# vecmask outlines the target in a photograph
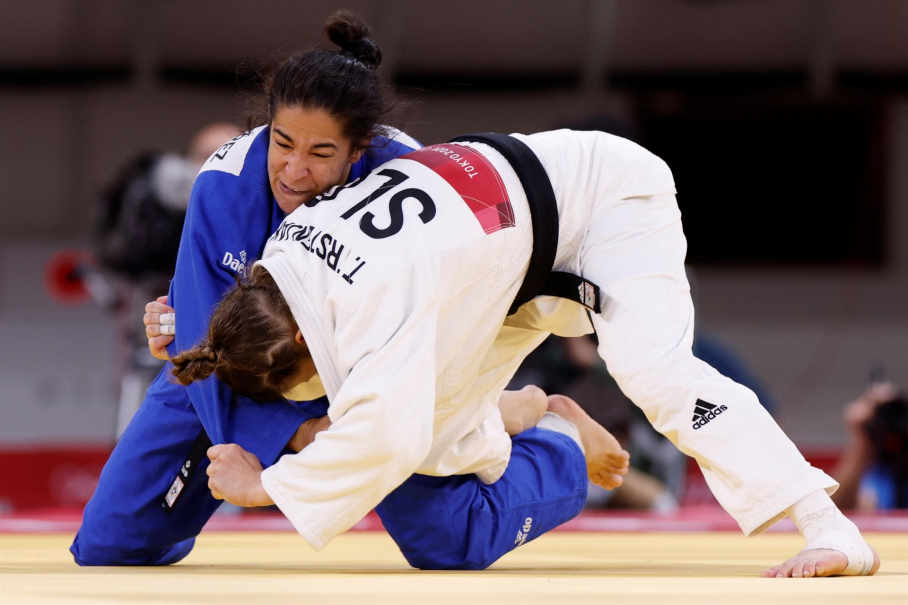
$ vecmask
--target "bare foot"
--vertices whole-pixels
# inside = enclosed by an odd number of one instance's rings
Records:
[[[603,427],[592,419],[575,401],[563,395],[550,395],[548,399],[548,410],[571,422],[577,427],[584,447],[587,464],[588,476],[591,481],[609,490],[620,486],[623,482],[623,475],[627,474],[629,465],[629,453],[622,448],[616,438]]]
[[[510,436],[514,436],[537,425],[545,413],[548,404],[545,392],[536,386],[529,385],[518,391],[503,391],[499,400],[499,408],[506,431]]]
[[[804,550],[782,564],[766,571],[762,572],[761,577],[768,578],[795,577],[822,577],[840,575],[848,565],[848,559],[844,553],[836,550],[828,549],[813,549],[811,550]],[[873,553],[874,560],[872,568],[867,575],[874,575],[880,567],[880,558],[874,548],[870,547]]]

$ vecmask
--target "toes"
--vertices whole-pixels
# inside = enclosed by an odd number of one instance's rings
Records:
[[[627,467],[629,463],[630,456],[626,451],[622,450],[620,452],[608,455],[607,459],[610,464],[616,467]]]
[[[782,566],[780,565],[772,568],[766,571],[761,574],[762,577],[767,577],[772,578],[776,577],[779,572]]]
[[[616,465],[623,466],[627,466],[629,463],[630,456],[628,452],[622,449],[619,453],[609,455],[609,457]]]
[[[610,473],[623,475],[627,474],[629,467],[629,454],[623,450],[616,454],[611,454],[607,455],[606,460],[607,464],[605,466]]]
[[[594,478],[594,482],[607,490],[613,490],[616,486],[610,479],[602,477]]]
[[[616,467],[608,466],[603,468],[602,473],[608,475],[619,475],[623,476],[628,474],[629,470],[627,467]]]
[[[628,474],[629,469],[626,467],[606,465],[602,467],[602,473],[607,474],[624,475]]]
[[[590,478],[593,482],[608,490],[614,489],[618,487],[623,483],[623,479],[620,475],[605,473],[595,473],[590,476]]]
[[[790,560],[782,564],[776,574],[776,577],[791,577],[794,566],[794,561]]]
[[[816,562],[810,561],[804,565],[803,572],[803,576],[808,578],[813,577],[816,573]]]
[[[774,577],[778,578],[791,577],[795,578],[800,577],[808,578],[815,577],[820,577],[828,574],[831,569],[829,561],[821,558],[815,560],[809,557],[800,556],[796,556],[780,565],[774,567],[761,573],[761,577]]]

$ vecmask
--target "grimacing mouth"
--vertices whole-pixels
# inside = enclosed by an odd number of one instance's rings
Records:
[[[304,190],[298,190],[291,187],[286,184],[282,180],[278,179],[278,181],[282,187],[288,191],[292,194],[297,195],[304,195],[308,193],[308,189]]]

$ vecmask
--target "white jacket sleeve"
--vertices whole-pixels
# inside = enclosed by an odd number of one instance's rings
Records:
[[[360,520],[417,469],[428,453],[432,443],[435,399],[436,368],[435,357],[438,305],[432,278],[415,281],[425,287],[412,287],[414,275],[431,271],[413,271],[370,289],[350,311],[337,310],[333,339],[337,367],[344,380],[328,411],[333,426],[317,435],[313,443],[296,455],[285,456],[261,475],[264,488],[306,541],[316,550]]]

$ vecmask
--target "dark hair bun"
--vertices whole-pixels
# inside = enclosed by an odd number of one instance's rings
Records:
[[[325,31],[330,41],[340,47],[342,51],[348,53],[374,71],[380,65],[382,58],[381,52],[377,45],[370,39],[370,30],[363,22],[349,11],[339,10],[329,17],[325,27]]]

